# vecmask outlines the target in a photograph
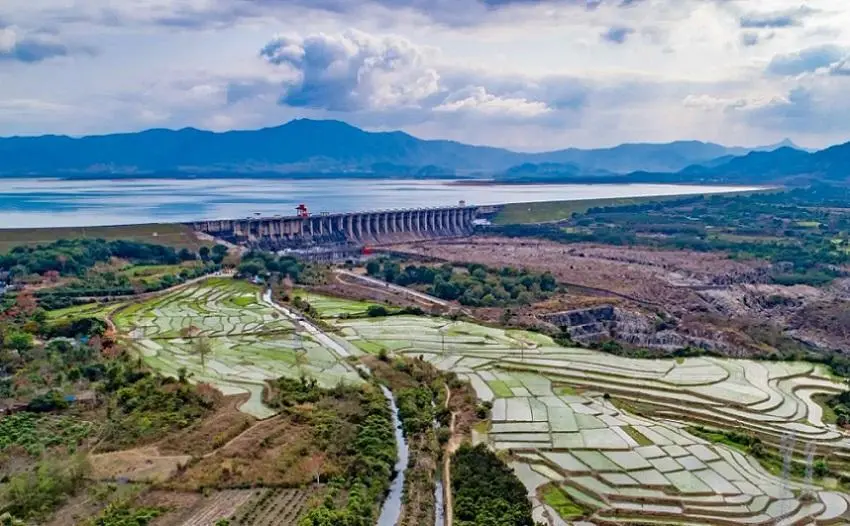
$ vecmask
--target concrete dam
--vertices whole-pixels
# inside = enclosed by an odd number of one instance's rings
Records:
[[[262,217],[226,220],[199,221],[186,224],[196,231],[237,244],[266,249],[303,248],[319,246],[373,246],[446,237],[461,237],[473,233],[473,223],[482,214],[487,214],[492,207],[461,206],[313,215],[307,214],[306,208],[302,205],[297,216],[277,217]]]

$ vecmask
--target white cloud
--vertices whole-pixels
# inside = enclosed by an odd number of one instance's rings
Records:
[[[0,101],[47,101],[68,110],[56,112],[32,106],[27,117],[7,109],[0,120],[0,134],[116,132],[153,126],[246,127],[274,125],[293,117],[336,118],[374,129],[403,129],[423,135],[530,149],[604,145],[627,141],[694,139],[756,144],[799,133],[811,144],[824,144],[850,136],[850,118],[843,123],[826,110],[831,102],[835,115],[847,117],[842,102],[830,99],[850,90],[847,56],[806,54],[806,50],[850,49],[850,7],[845,0],[809,0],[804,11],[799,0],[602,0],[589,9],[586,2],[567,0],[362,0],[134,0],[130,1],[4,0],[0,16]],[[54,47],[35,47],[8,60],[24,39]],[[826,117],[827,127],[807,124],[804,114]],[[261,58],[256,53],[276,34],[282,34]],[[97,49],[97,56],[75,51]]]
[[[15,47],[17,40],[17,36],[16,32],[13,27],[0,27],[0,53],[7,53],[12,51]]]
[[[707,95],[688,95],[683,101],[684,107],[693,108],[709,111],[724,110],[749,110],[779,105],[788,103],[787,97],[783,95],[778,95],[765,97],[741,98],[726,98]]]
[[[415,106],[440,90],[438,73],[427,64],[429,51],[403,38],[390,36],[378,37],[356,30],[349,30],[336,36],[320,33],[305,37],[286,35],[277,37],[262,49],[261,55],[273,65],[287,67],[295,73],[295,78],[285,83],[285,91],[280,100],[288,106],[316,108],[337,111],[356,111],[366,109],[386,109]]]
[[[501,97],[488,93],[485,87],[474,87],[457,92],[442,103],[434,107],[434,111],[457,113],[463,112],[472,113],[478,113],[490,116],[508,116],[522,118],[537,117],[554,111],[546,103],[539,101],[533,101],[523,98]]]

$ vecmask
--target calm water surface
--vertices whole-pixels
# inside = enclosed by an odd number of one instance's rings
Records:
[[[293,215],[297,204],[305,203],[312,213],[452,205],[461,200],[477,205],[522,202],[721,192],[752,188],[646,184],[624,185],[511,185],[467,186],[438,181],[333,179],[319,180],[220,179],[170,180],[71,181],[51,179],[0,179],[0,228],[85,226],[185,221],[245,217],[258,213],[264,215]]]

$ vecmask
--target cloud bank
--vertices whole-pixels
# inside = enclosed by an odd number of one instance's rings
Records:
[[[803,144],[817,146],[850,139],[850,110],[845,93],[850,92],[850,7],[845,0],[571,0],[159,0],[91,0],[71,6],[64,0],[5,0],[0,11],[0,134],[101,133],[147,128],[196,126],[218,130],[270,126],[298,117],[342,119],[371,129],[400,129],[430,138],[445,138],[531,150],[565,147],[696,139],[743,144],[773,143],[787,136]]]

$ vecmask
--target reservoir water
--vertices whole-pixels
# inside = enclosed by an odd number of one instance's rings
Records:
[[[445,181],[337,179],[288,180],[280,179],[189,179],[180,180],[158,179],[118,180],[0,179],[0,228],[86,226],[188,221],[204,219],[240,218],[255,215],[294,215],[296,206],[304,202],[313,213],[456,205],[461,199],[473,205],[663,195],[678,195],[749,190],[756,188],[710,186],[649,184],[551,185],[460,185]]]

